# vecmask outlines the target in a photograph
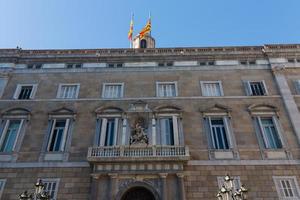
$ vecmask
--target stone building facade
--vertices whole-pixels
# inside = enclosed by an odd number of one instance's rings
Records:
[[[229,47],[189,48],[154,48],[155,41],[148,37],[150,48],[120,49],[39,50],[0,49],[0,110],[1,114],[0,161],[0,199],[13,200],[25,190],[31,190],[37,179],[42,179],[53,199],[63,200],[76,199],[89,200],[112,199],[119,200],[134,199],[138,196],[144,199],[167,200],[179,200],[214,199],[224,175],[229,174],[234,177],[237,184],[244,183],[249,190],[249,199],[300,199],[299,183],[300,177],[300,112],[300,45],[276,45]]]

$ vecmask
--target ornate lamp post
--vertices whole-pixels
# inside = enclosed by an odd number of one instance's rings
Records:
[[[234,190],[234,185],[233,178],[228,175],[227,174],[224,178],[224,184],[221,188],[216,196],[217,198],[217,200],[246,200],[247,198],[247,194],[248,190],[242,185],[240,188],[235,191]]]
[[[38,181],[35,185],[35,192],[33,194],[29,194],[27,193],[29,192],[25,191],[21,194],[19,196],[19,200],[50,200],[50,197],[48,193],[44,191],[44,183],[43,185],[42,180],[38,180]]]

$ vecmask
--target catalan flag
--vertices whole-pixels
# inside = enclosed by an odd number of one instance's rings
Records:
[[[151,18],[149,18],[145,27],[140,31],[139,35],[140,39],[144,38],[145,36],[146,35],[151,32]]]
[[[133,14],[131,20],[130,24],[130,28],[128,34],[128,38],[131,42],[133,35]]]

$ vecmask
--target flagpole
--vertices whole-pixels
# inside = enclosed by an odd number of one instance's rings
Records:
[[[151,19],[151,11],[149,11],[149,19],[147,20],[150,20],[151,24],[152,24]],[[150,37],[151,35],[151,28],[150,30]],[[151,26],[152,26],[152,25],[151,25]]]

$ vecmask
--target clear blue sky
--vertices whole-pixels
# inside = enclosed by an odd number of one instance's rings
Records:
[[[131,13],[134,12],[135,18],[135,34],[145,25],[150,10],[152,17],[152,35],[156,38],[157,47],[220,46],[237,45],[258,45],[274,43],[300,43],[300,0],[0,0],[0,48],[13,48],[19,46],[25,49],[33,48],[38,49],[73,48],[126,48],[130,46],[127,37]]]

